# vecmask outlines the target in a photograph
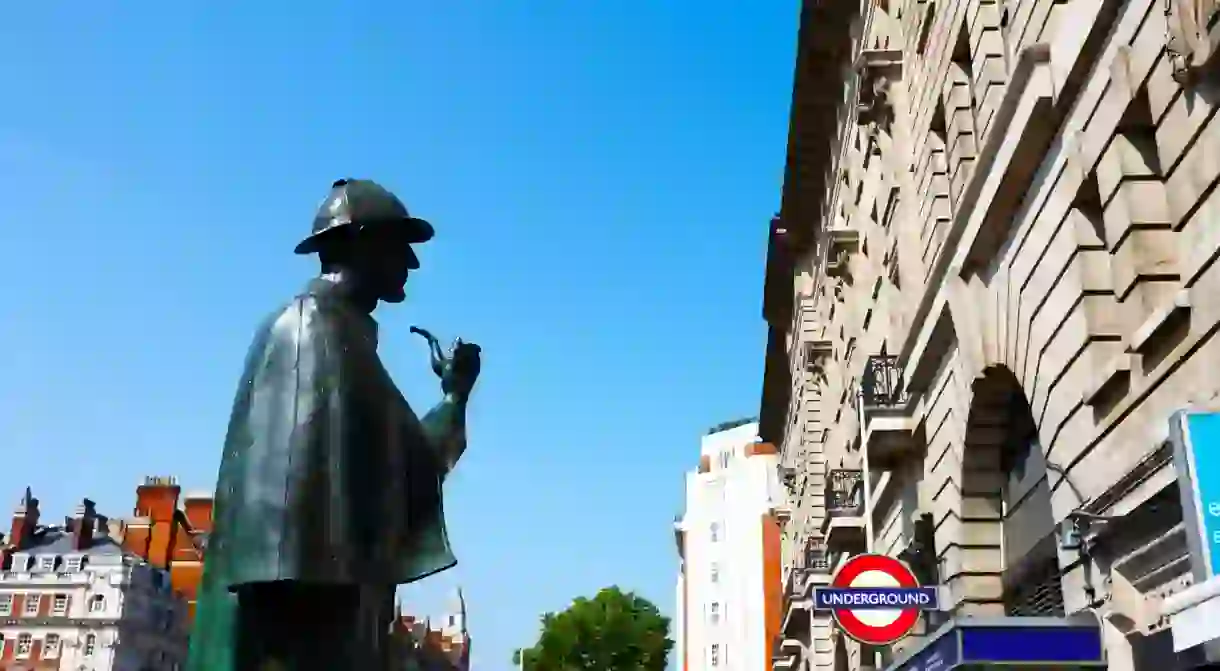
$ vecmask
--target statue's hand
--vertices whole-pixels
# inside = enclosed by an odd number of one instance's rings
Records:
[[[453,394],[463,401],[468,398],[480,373],[481,367],[481,347],[476,344],[464,342],[460,338],[455,342],[451,355],[441,371],[441,382],[442,390],[446,395]]]

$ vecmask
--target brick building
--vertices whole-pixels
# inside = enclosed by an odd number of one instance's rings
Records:
[[[148,477],[136,490],[136,504],[132,517],[126,519],[119,532],[124,547],[155,566],[169,571],[173,588],[187,601],[188,622],[193,622],[197,589],[202,576],[204,551],[208,535],[212,529],[212,494],[190,493],[184,496],[176,480],[170,477]]]
[[[434,630],[430,619],[421,620],[411,615],[400,612],[394,630],[399,647],[406,657],[404,668],[420,671],[469,671],[470,661],[471,641],[467,627],[465,599],[459,589],[451,605],[443,626]]]

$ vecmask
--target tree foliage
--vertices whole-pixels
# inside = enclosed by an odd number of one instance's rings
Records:
[[[591,599],[582,597],[577,599],[562,613],[545,613],[541,619],[541,632],[536,645],[513,654],[513,664],[520,665],[524,653],[524,671],[664,671],[673,642],[669,637],[670,620],[660,614],[656,606],[644,598],[612,586],[601,590]]]

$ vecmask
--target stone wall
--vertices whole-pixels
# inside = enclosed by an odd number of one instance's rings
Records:
[[[872,518],[875,551],[897,554],[910,542],[911,519],[931,512],[946,591],[957,614],[1004,614],[1003,519],[1013,519],[1022,503],[1006,491],[1005,455],[1020,422],[1013,407],[1026,405],[1044,461],[1054,523],[1081,509],[1096,515],[1135,515],[1175,479],[1163,457],[1170,413],[1189,404],[1211,404],[1220,392],[1220,345],[1211,338],[1220,322],[1220,197],[1213,192],[1220,174],[1220,124],[1212,118],[1220,94],[1202,57],[1166,50],[1181,17],[1158,0],[991,1],[873,0],[860,3],[856,26],[865,66],[843,80],[844,91],[862,105],[844,118],[836,170],[820,185],[827,193],[820,221],[783,221],[786,228],[813,227],[818,242],[799,260],[789,345],[793,391],[782,459],[794,472],[793,515],[785,557],[820,528],[827,469],[862,466],[863,451],[880,431],[867,407],[865,432],[858,424],[857,395],[869,356],[896,355],[909,393],[910,449],[883,467],[889,472]],[[1099,548],[1112,547],[1104,566],[1060,550],[1063,598],[1069,612],[1089,607],[1124,615],[1120,642],[1158,630],[1158,600],[1187,584],[1178,514],[1142,526],[1140,544],[1129,540],[1121,523],[1097,526]],[[834,645],[818,645],[809,666],[834,666]],[[1114,598],[1114,582],[1139,583],[1135,600]],[[847,643],[848,656],[858,665],[859,649]]]

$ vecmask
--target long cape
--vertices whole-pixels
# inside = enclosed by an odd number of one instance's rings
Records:
[[[232,590],[246,584],[285,580],[330,584],[395,585],[409,583],[455,565],[445,527],[441,489],[447,470],[437,447],[392,381],[377,355],[377,326],[372,317],[352,307],[331,282],[315,280],[307,291],[263,322],[250,348],[227,432],[215,499],[214,529],[208,542],[191,647],[190,671],[230,671],[236,603]]]

